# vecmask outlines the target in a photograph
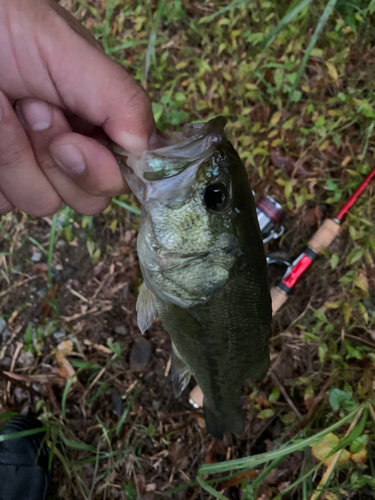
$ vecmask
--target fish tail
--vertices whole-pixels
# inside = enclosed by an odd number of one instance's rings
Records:
[[[233,411],[229,414],[219,413],[221,412],[216,413],[206,406],[204,406],[204,412],[206,425],[208,433],[211,437],[218,440],[222,440],[225,433],[232,433],[238,435],[243,433],[244,429],[243,420],[241,414],[239,410]]]

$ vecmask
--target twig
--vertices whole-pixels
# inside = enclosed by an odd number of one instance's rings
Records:
[[[62,385],[66,382],[64,379],[58,376],[52,374],[28,375],[22,375],[5,371],[0,370],[0,376],[6,378],[4,379],[9,380],[13,383],[15,383],[18,381],[32,382],[45,384],[48,383],[54,383]],[[36,392],[35,394],[39,396],[41,395]]]
[[[91,301],[94,301],[104,286],[109,280],[111,276],[110,272],[109,274],[108,272],[104,278],[103,278],[98,287],[95,291],[91,299]]]
[[[270,376],[274,382],[278,387],[280,391],[283,395],[289,406],[299,419],[303,418],[301,414],[298,410],[291,399],[287,392],[285,388],[281,383],[276,375],[273,371],[270,371]]]
[[[169,356],[166,366],[164,373],[164,377],[166,377],[170,374],[169,373],[171,366],[171,356]]]
[[[89,393],[92,388],[102,376],[105,372],[107,368],[105,365],[100,371],[98,374],[91,383],[89,387],[88,387],[86,391],[86,396]]]
[[[371,403],[369,403],[369,408],[371,416],[375,424],[375,412],[373,407]]]
[[[20,342],[17,342],[16,344],[16,348],[14,354],[12,358],[10,369],[10,373],[12,373],[14,369],[18,356],[23,346],[24,345]],[[9,399],[10,393],[10,389],[11,383],[9,380],[6,387],[6,395],[7,399]]]
[[[106,354],[113,354],[113,351],[112,351],[108,348],[105,346],[93,342],[88,339],[84,339],[83,343],[87,346],[95,348],[96,350],[100,350],[102,352]]]
[[[61,320],[62,319],[67,322],[74,321],[88,315],[95,314],[99,314],[112,310],[112,304],[111,306],[107,306],[102,309],[99,309],[96,307],[82,313],[78,313],[74,315],[69,317],[65,316],[61,316]]]
[[[11,375],[13,376],[10,376],[2,370],[0,368],[0,378],[1,378],[14,384],[29,392],[35,396],[40,397],[40,394],[31,387],[29,387],[21,381],[16,379],[17,378],[13,378],[14,374]]]
[[[69,290],[72,294],[80,299],[85,302],[88,302],[88,299],[72,288],[69,289]]]
[[[32,276],[21,282],[17,283],[13,285],[7,289],[0,293],[0,298],[6,295],[15,289],[21,286],[22,286],[28,282],[38,278],[41,276],[39,275],[35,276]]]
[[[330,386],[335,378],[338,376],[339,372],[338,370],[332,374],[327,380],[323,387],[316,398],[314,400],[305,418],[300,425],[299,428],[300,429],[304,428],[309,422],[313,416],[317,408],[320,403],[324,398],[327,390]]]
[[[375,349],[375,343],[373,343],[365,339],[363,339],[359,337],[349,334],[345,334],[345,338],[346,337],[356,340],[365,344],[366,345]]]

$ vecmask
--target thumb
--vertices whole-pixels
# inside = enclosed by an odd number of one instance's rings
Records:
[[[132,152],[140,152],[148,148],[148,142],[151,136],[155,131],[155,126],[150,99],[146,93],[127,72],[107,56],[95,43],[91,43],[86,30],[81,26],[77,29],[77,22],[72,16],[72,23],[69,22],[69,15],[64,10],[64,17],[57,11],[51,9],[53,23],[49,23],[49,29],[40,34],[41,42],[40,47],[48,47],[44,54],[48,71],[61,102],[54,102],[91,123],[104,129],[105,133],[115,142],[124,148]]]

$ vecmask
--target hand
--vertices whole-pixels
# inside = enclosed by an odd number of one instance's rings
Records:
[[[150,136],[155,143],[155,127],[149,98],[140,86],[119,66],[106,56],[90,33],[72,16],[52,0],[0,0],[0,215],[15,207],[33,216],[48,216],[56,212],[64,202],[78,212],[89,215],[102,211],[110,202],[111,197],[129,191],[113,156],[105,146],[92,137],[101,133],[129,151],[140,152],[148,147]]]

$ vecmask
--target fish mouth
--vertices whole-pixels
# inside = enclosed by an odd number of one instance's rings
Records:
[[[182,254],[175,252],[170,252],[163,255],[163,259],[169,260],[176,260],[176,263],[168,266],[168,269],[173,269],[178,267],[183,266],[193,261],[206,258],[209,254],[217,253],[217,250],[212,252],[202,252]]]
[[[180,254],[180,257],[183,259],[194,260],[198,258],[203,258],[207,257],[210,253],[214,253],[218,251],[214,251],[215,252],[192,253],[184,254]]]
[[[153,147],[138,154],[135,154],[125,150],[113,142],[111,147],[112,151],[115,155],[122,173],[125,177],[130,172],[136,175],[143,180],[150,181],[156,181],[170,177],[174,177],[182,172],[192,164],[200,163],[207,157],[226,139],[224,130],[227,120],[222,116],[218,116],[206,122],[186,125],[181,132],[173,132],[167,136],[163,134],[164,137],[158,142],[159,147],[155,148]]]

